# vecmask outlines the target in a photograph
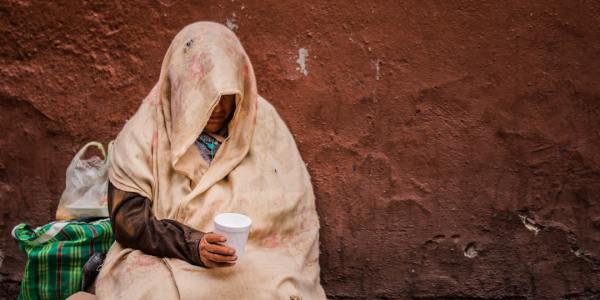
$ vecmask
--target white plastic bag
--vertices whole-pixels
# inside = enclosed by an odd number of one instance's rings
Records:
[[[89,217],[108,217],[107,197],[108,177],[107,173],[108,169],[109,157],[113,143],[111,141],[108,146],[108,156],[102,144],[98,142],[90,142],[83,147],[74,157],[66,171],[66,186],[60,200],[56,214],[56,220],[66,220]],[[83,160],[82,157],[90,146],[94,146],[101,150],[104,159],[96,156]]]

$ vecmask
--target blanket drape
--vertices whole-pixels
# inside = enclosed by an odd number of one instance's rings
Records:
[[[102,299],[324,299],[325,295],[320,283],[318,257],[319,222],[315,207],[315,199],[308,172],[290,132],[273,107],[257,93],[254,71],[247,55],[235,34],[223,25],[211,22],[197,22],[186,27],[176,35],[164,57],[158,81],[132,118],[127,122],[115,141],[110,162],[109,179],[118,189],[137,193],[152,200],[153,213],[159,219],[173,219],[204,232],[213,231],[213,216],[223,212],[237,212],[251,216],[253,223],[245,254],[233,267],[207,269],[176,259],[151,256],[115,243],[110,250],[97,280],[96,295]],[[221,95],[236,94],[236,108],[228,128],[229,134],[210,164],[202,158],[194,142],[205,126]]]

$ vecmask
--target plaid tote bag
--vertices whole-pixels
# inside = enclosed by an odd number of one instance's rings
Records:
[[[97,252],[106,253],[114,241],[110,220],[106,218],[92,222],[74,221],[57,221],[36,228],[24,223],[17,225],[11,233],[18,243],[20,248],[27,254],[27,261],[20,288],[19,299],[64,299],[82,289],[82,268],[91,255]]]

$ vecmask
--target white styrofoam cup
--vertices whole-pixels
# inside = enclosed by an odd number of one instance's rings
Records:
[[[236,250],[236,255],[239,260],[243,255],[249,232],[253,221],[246,215],[235,213],[221,213],[214,218],[215,233],[223,235],[227,237],[227,240],[224,244]]]

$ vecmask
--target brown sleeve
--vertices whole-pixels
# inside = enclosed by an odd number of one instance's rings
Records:
[[[140,250],[148,254],[160,257],[168,257],[181,259],[198,266],[204,266],[200,259],[198,251],[199,243],[204,233],[176,221],[167,219],[159,220],[153,215],[151,200],[136,193],[121,191],[109,182],[108,191],[108,204],[110,217],[115,239],[124,247]]]

